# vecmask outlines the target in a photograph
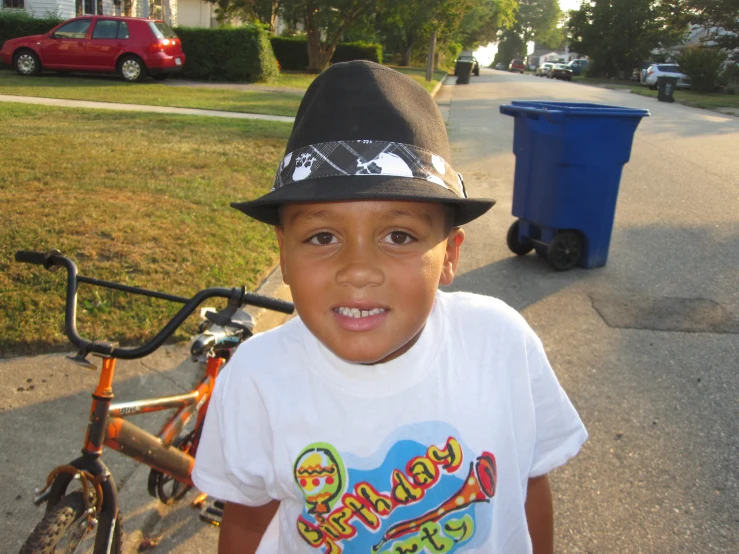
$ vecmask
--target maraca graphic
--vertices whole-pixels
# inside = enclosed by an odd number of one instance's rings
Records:
[[[309,514],[326,514],[330,512],[332,503],[343,491],[343,481],[344,469],[339,455],[330,445],[323,443],[308,446],[298,458],[295,464],[294,471],[295,480],[302,492],[306,502]]]
[[[469,472],[462,487],[439,506],[414,519],[403,522],[399,522],[388,529],[379,543],[372,548],[376,553],[383,545],[389,541],[413,532],[418,532],[424,524],[438,521],[455,511],[461,510],[474,503],[481,502],[487,502],[494,496],[496,487],[497,473],[495,458],[493,454],[484,451],[475,462],[471,462]]]

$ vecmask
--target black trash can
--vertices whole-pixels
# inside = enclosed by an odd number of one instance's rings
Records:
[[[674,102],[674,93],[676,89],[678,78],[674,77],[660,76],[657,78],[658,94],[658,101],[672,103]]]
[[[473,62],[461,61],[456,62],[456,69],[457,79],[456,84],[469,84],[473,65]]]

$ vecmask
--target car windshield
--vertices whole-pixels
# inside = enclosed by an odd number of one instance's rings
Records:
[[[163,22],[159,21],[148,21],[148,24],[154,35],[158,39],[166,39],[177,38],[177,36],[170,26]]]
[[[517,59],[513,59],[511,63],[516,64],[521,64],[523,63],[522,60]]]
[[[563,64],[556,64],[554,67],[557,69],[567,69],[567,66]]]
[[[675,65],[658,65],[657,67],[661,72],[680,73],[681,73],[679,66]]]

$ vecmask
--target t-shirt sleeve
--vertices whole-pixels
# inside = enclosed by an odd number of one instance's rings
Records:
[[[532,332],[527,341],[527,352],[529,364],[529,373],[534,409],[536,432],[533,457],[529,478],[541,476],[564,464],[567,460],[576,455],[587,438],[587,432],[576,410],[558,381],[547,358],[541,340]]]
[[[271,500],[267,484],[273,481],[273,470],[270,462],[272,447],[270,429],[265,407],[254,383],[249,379],[235,374],[238,368],[233,365],[239,352],[219,376],[210,402],[196,456],[192,479],[198,489],[218,499],[250,506],[264,505]]]

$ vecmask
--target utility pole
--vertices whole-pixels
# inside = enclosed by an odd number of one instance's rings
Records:
[[[437,31],[435,29],[432,33],[430,40],[426,74],[426,81],[431,81],[433,80],[435,64],[435,52]]]

